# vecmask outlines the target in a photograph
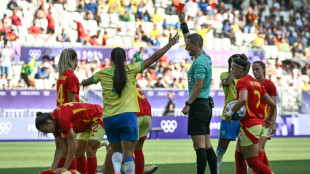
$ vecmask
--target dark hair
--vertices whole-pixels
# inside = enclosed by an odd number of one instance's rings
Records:
[[[261,61],[256,61],[252,64],[258,64],[264,71],[264,77],[266,77],[266,73],[265,70],[266,72],[266,67],[265,63],[264,63]]]
[[[201,48],[202,50],[203,42],[203,38],[201,37],[202,36],[196,33],[194,33],[189,35],[188,34],[187,39],[191,42],[189,43],[196,44],[197,43],[200,49]]]
[[[240,54],[233,54],[233,55],[229,57],[228,62],[228,70],[229,74],[231,70],[231,64],[234,58],[237,58],[241,56]]]
[[[36,114],[35,125],[38,131],[39,130],[41,133],[40,128],[43,126],[47,124],[47,120],[54,120],[52,116],[51,117],[51,113],[47,113],[37,112]],[[43,135],[47,135],[47,133],[43,132],[42,133]]]
[[[240,54],[240,56],[233,59],[233,62],[234,64],[243,68],[244,72],[243,76],[247,75],[250,69],[250,67],[251,63],[248,60],[247,56],[243,54]]]
[[[121,97],[122,93],[122,91],[124,88],[126,84],[126,79],[125,64],[126,54],[124,49],[119,47],[117,47],[113,49],[111,53],[111,60],[114,64],[115,65],[114,76],[113,87],[120,97]]]

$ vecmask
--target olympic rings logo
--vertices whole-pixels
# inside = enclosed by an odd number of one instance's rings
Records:
[[[34,57],[33,56],[37,57],[37,58],[41,56],[41,50],[39,49],[30,49],[28,53],[30,57]]]
[[[177,127],[177,121],[173,120],[162,120],[160,124],[161,126],[161,127],[165,133],[173,133]]]
[[[6,135],[11,131],[12,127],[12,126],[11,122],[0,122],[0,135]]]

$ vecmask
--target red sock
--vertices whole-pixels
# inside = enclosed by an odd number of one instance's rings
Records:
[[[263,162],[265,154],[264,151],[259,151],[258,156],[259,161]],[[257,172],[253,169],[251,173],[252,174],[257,174]]]
[[[87,174],[96,174],[97,166],[97,158],[95,157],[90,157],[92,158],[87,158]]]
[[[60,168],[64,166],[66,159],[67,158],[61,158],[59,162],[57,167]]]
[[[135,173],[138,174],[143,174],[144,170],[144,158],[143,151],[141,150],[137,150],[139,151],[134,151],[134,157],[135,169]]]
[[[264,151],[264,156],[263,163],[267,165],[268,167],[269,165],[268,158],[267,157],[265,152]]]
[[[76,170],[76,158],[74,157],[71,164],[68,169],[69,170]]]
[[[86,160],[85,156],[80,157],[76,158],[76,170],[80,172],[82,174],[86,174],[87,169]]]
[[[256,171],[258,173],[268,174],[272,174],[272,172],[268,166],[263,163],[263,162],[258,159],[258,157],[252,157],[254,158],[247,159],[247,164],[248,162],[249,167]]]
[[[243,154],[237,151],[235,151],[235,157],[236,169],[236,173],[239,174],[247,174],[247,167]]]

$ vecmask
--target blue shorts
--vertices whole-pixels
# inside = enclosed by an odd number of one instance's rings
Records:
[[[1,66],[1,75],[8,75],[9,73],[9,67],[7,66]]]
[[[235,141],[238,136],[240,128],[240,121],[233,121],[230,123],[225,120],[222,120],[221,123],[219,135],[219,139],[227,139],[233,141]]]
[[[103,120],[106,133],[109,143],[113,143],[115,144],[119,142],[120,140],[131,141],[136,141],[139,139],[138,134],[138,125],[136,113],[128,112],[129,113],[124,113],[117,115],[109,117],[104,118]]]

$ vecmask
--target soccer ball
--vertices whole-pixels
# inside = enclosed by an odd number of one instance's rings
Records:
[[[67,171],[60,173],[63,174],[79,174],[81,173],[75,170],[67,170]],[[53,174],[57,171],[52,169],[50,170],[46,170],[39,173],[41,174]]]
[[[232,115],[232,120],[237,120],[235,121],[242,120],[246,113],[246,109],[245,106],[243,106],[238,110],[240,111],[238,111]],[[226,112],[229,112],[234,104],[237,102],[235,101],[231,101],[233,102],[228,103],[226,107]]]

